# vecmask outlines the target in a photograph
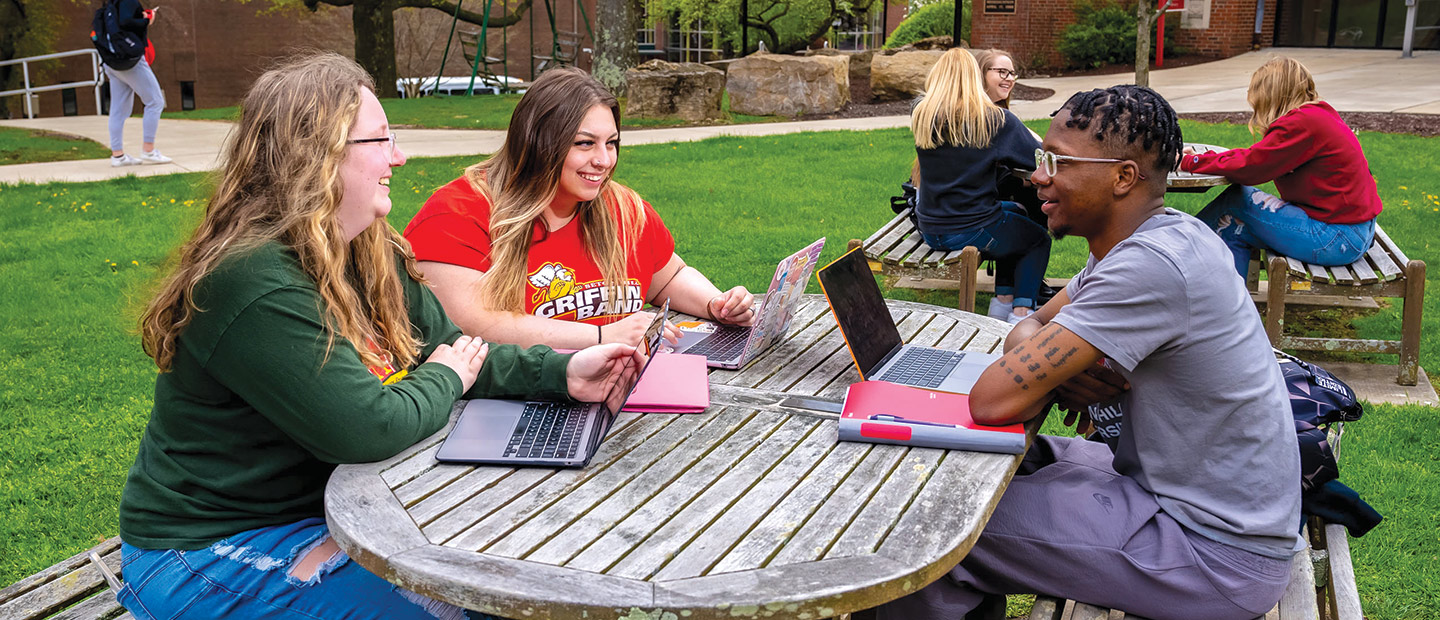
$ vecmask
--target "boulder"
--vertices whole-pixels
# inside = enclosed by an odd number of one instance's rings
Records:
[[[726,83],[724,72],[699,63],[672,63],[660,60],[651,60],[626,71],[627,95],[626,116],[653,118],[676,118],[697,122],[720,118],[722,97]]]
[[[940,50],[927,50],[923,51],[904,51],[889,55],[875,55],[871,65],[870,85],[874,98],[879,101],[889,101],[907,99],[921,94],[926,79],[930,71],[944,52]]]
[[[730,110],[736,113],[754,115],[781,115],[824,114],[839,111],[849,100],[848,56],[821,56],[801,57],[757,52],[745,58],[732,62],[728,70],[726,87],[730,96]]]
[[[872,59],[876,54],[876,50],[863,50],[859,51],[839,50],[832,48],[824,48],[810,51],[813,55],[822,56],[844,56],[849,58],[849,78],[851,83],[860,82],[868,83],[870,78],[870,71]]]

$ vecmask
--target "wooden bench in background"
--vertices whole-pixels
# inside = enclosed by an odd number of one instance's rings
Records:
[[[54,620],[108,620],[116,618],[131,620],[132,616],[117,602],[113,587],[92,559],[92,553],[114,574],[119,574],[121,565],[120,540],[118,535],[91,549],[75,555],[39,573],[17,582],[0,591],[0,620],[37,620],[45,617]]]
[[[1258,262],[1268,275],[1264,326],[1273,347],[1284,349],[1383,353],[1399,355],[1397,383],[1409,386],[1416,385],[1419,371],[1418,362],[1424,295],[1426,264],[1422,261],[1409,259],[1377,224],[1374,244],[1362,258],[1348,266],[1326,267],[1307,263],[1268,251],[1268,261]],[[1284,313],[1286,304],[1308,302],[1305,297],[1343,298],[1356,296],[1401,298],[1402,304],[1401,339],[1397,341],[1341,338],[1314,338],[1284,335]],[[1259,289],[1254,268],[1249,282],[1253,292]]]
[[[869,261],[873,271],[898,278],[895,286],[906,288],[942,288],[932,284],[927,286],[906,286],[921,281],[957,282],[959,291],[958,309],[973,313],[977,281],[977,270],[980,264],[980,252],[971,245],[957,251],[934,250],[924,242],[910,217],[910,209],[905,209],[864,241],[850,240],[849,249],[860,247]]]

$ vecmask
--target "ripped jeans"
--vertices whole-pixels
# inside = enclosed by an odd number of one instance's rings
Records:
[[[328,528],[322,518],[311,518],[288,524],[241,532],[199,550],[146,550],[122,543],[122,562],[125,584],[116,598],[138,619],[211,618],[393,618],[423,620],[463,620],[467,613],[459,608],[397,587],[351,561],[342,550],[320,564],[311,577],[303,581],[291,575],[293,565],[329,539]]]
[[[1328,266],[1347,265],[1359,259],[1370,247],[1373,241],[1375,226],[1374,220],[1353,224],[1334,224],[1312,219],[1304,209],[1254,187],[1233,184],[1221,193],[1196,215],[1221,237],[1232,253],[1236,268],[1242,278],[1247,276],[1252,248],[1270,249],[1305,262]]]

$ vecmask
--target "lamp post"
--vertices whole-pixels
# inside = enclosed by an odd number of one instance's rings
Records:
[[[1413,40],[1416,24],[1418,9],[1418,0],[1406,0],[1405,4],[1407,8],[1402,50],[1402,58],[1413,58]]]

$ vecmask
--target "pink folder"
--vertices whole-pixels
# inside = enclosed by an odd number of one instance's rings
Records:
[[[698,413],[704,411],[710,403],[706,358],[701,355],[658,353],[652,361],[624,407],[627,411],[647,413]]]

